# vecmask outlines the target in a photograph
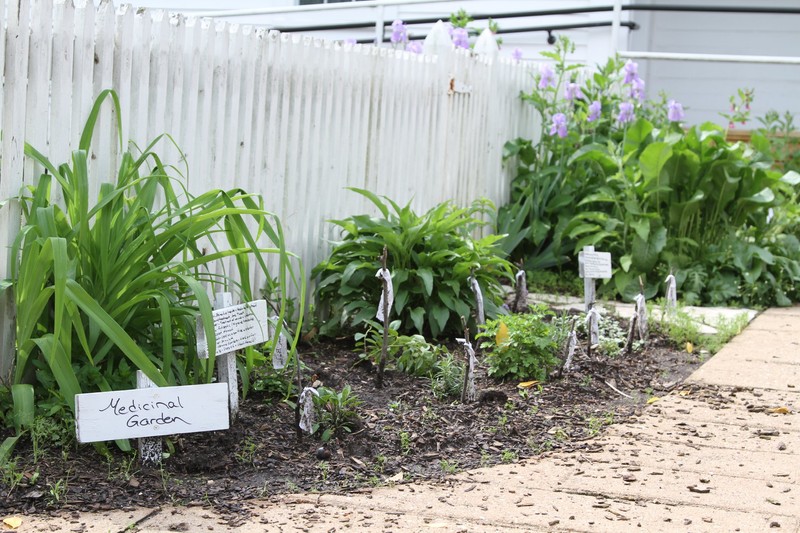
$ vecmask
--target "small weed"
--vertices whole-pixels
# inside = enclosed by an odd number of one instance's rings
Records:
[[[320,461],[318,464],[318,468],[320,471],[320,475],[322,483],[327,483],[330,471],[330,466],[329,462],[325,461]]]
[[[380,473],[384,473],[385,468],[387,461],[387,457],[381,454],[375,457],[375,463],[374,468],[376,472]]]
[[[442,471],[447,474],[455,474],[458,470],[458,462],[451,462],[445,459],[441,459],[439,464]]]
[[[489,466],[491,463],[491,456],[487,451],[483,450],[481,453],[480,465],[483,467]]]
[[[48,483],[48,488],[49,500],[51,504],[57,504],[66,502],[67,489],[67,483],[66,479],[62,478],[53,483]]]
[[[238,462],[242,464],[254,465],[258,445],[252,437],[248,436],[244,440],[239,449],[234,455]]]
[[[553,438],[558,441],[564,441],[568,439],[568,434],[565,429],[559,426],[555,426],[552,431]]]
[[[411,450],[411,443],[410,434],[402,430],[399,435],[400,441],[400,450],[403,455],[408,455]]]
[[[373,487],[378,487],[382,485],[382,483],[381,479],[377,476],[373,475],[368,480],[369,485]]]
[[[516,462],[518,458],[517,453],[511,450],[504,450],[502,453],[500,458],[503,463],[511,463]]]

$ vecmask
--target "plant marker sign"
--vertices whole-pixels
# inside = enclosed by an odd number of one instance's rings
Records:
[[[226,382],[228,386],[230,413],[235,417],[238,412],[238,378],[236,370],[235,351],[241,349],[266,342],[268,338],[269,327],[266,301],[262,299],[232,306],[232,295],[228,293],[217,293],[215,304],[216,309],[212,312],[216,344],[218,378],[220,382]],[[208,358],[209,350],[201,319],[198,317],[197,332],[197,353],[199,358]]]
[[[79,394],[75,396],[77,441],[83,443],[135,438],[157,437],[178,434],[229,429],[228,394],[227,382],[210,384],[146,388],[106,392]]]
[[[588,312],[595,299],[595,289],[594,280],[599,278],[608,279],[612,277],[611,254],[607,252],[596,252],[593,246],[586,246],[579,254],[578,258],[579,268],[579,276],[584,279],[585,311]]]

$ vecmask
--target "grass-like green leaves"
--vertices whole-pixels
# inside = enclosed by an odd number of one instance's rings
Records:
[[[496,315],[502,302],[501,278],[511,279],[511,266],[502,256],[497,243],[504,237],[495,235],[475,239],[472,234],[485,224],[479,219],[491,208],[484,202],[477,202],[469,208],[457,208],[445,202],[418,216],[408,205],[401,206],[387,198],[382,199],[370,192],[360,189],[350,189],[370,199],[383,216],[356,215],[343,220],[331,221],[342,228],[342,240],[337,242],[329,258],[315,267],[313,273],[318,281],[316,294],[322,308],[327,308],[329,317],[319,331],[323,334],[332,334],[343,328],[355,326],[375,317],[381,292],[381,284],[375,276],[380,267],[379,259],[385,244],[388,251],[395,298],[391,316],[400,319],[399,332],[437,336],[462,332],[460,317],[469,318],[475,303],[467,280],[472,274],[478,280],[484,297],[486,314],[491,317]]]
[[[262,198],[237,189],[208,191],[196,197],[187,192],[182,180],[168,174],[168,168],[154,150],[157,143],[172,140],[161,135],[139,155],[123,150],[120,131],[115,132],[120,142],[120,164],[113,182],[100,184],[96,202],[90,202],[90,184],[100,179],[89,174],[91,141],[103,101],[109,101],[120,117],[117,95],[111,91],[103,91],[95,103],[76,150],[69,162],[56,166],[34,147],[26,145],[26,154],[46,169],[34,186],[27,187],[18,198],[23,214],[23,225],[13,245],[11,279],[5,284],[13,290],[17,311],[17,347],[14,383],[36,383],[37,397],[61,401],[72,407],[75,393],[134,387],[136,370],[141,370],[159,386],[208,382],[212,377],[215,353],[209,293],[231,288],[244,301],[254,298],[250,285],[251,265],[262,270],[267,278],[276,278],[284,296],[290,283],[296,284],[302,302],[304,291],[302,270],[296,276],[291,265],[300,265],[285,249],[280,220],[264,208]],[[201,315],[211,354],[207,361],[196,358],[196,318]],[[246,387],[252,366],[264,360],[251,348],[239,366]],[[275,254],[279,272],[270,275],[263,255]],[[224,272],[221,260],[234,257],[236,272]],[[283,323],[286,301],[277,301]],[[55,190],[59,188],[63,201],[53,200]]]

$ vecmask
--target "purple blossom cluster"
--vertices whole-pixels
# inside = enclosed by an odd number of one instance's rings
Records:
[[[452,37],[453,43],[456,48],[460,48],[469,49],[469,38],[468,29],[459,27],[453,29],[452,33]]]
[[[408,41],[408,33],[406,25],[404,24],[402,20],[397,19],[391,25],[392,29],[392,33],[390,39],[393,44],[404,43]]]

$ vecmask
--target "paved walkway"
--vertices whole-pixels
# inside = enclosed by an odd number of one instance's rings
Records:
[[[199,508],[146,509],[44,520],[26,517],[18,531],[138,531],[152,533],[163,531],[277,531],[475,531],[629,531],[778,531],[800,532],[800,307],[770,310],[757,317],[747,329],[670,394],[646,408],[643,415],[629,423],[613,425],[581,453],[560,453],[508,465],[461,473],[442,484],[404,484],[346,496],[302,494],[253,503],[253,519],[235,529],[222,525],[210,510]]]

